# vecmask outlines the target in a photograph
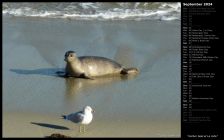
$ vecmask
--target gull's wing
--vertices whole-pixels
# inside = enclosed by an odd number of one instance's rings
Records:
[[[82,111],[74,113],[73,113],[66,116],[67,119],[75,123],[79,123],[83,121],[84,117],[84,115]]]

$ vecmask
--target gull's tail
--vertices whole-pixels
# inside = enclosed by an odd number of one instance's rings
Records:
[[[62,115],[62,117],[61,115],[62,119],[65,119],[66,121],[67,117],[66,115]]]

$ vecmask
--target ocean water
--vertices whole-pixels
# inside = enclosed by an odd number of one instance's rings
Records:
[[[181,4],[177,2],[123,2],[125,3],[117,2],[106,2],[84,3],[74,2],[54,3],[53,2],[47,3],[27,3],[3,3],[3,14],[11,16],[35,17],[50,18],[63,18],[87,20],[150,20],[180,20],[180,14]]]
[[[98,20],[98,18],[89,20],[78,18],[69,19],[58,17],[51,18],[47,17],[35,17],[27,15],[22,11],[19,16],[8,12],[23,7],[32,7],[41,11],[45,4],[38,3],[35,7],[35,4],[27,3],[18,4],[12,3],[3,3],[3,101],[3,113],[7,111],[20,111],[51,114],[58,116],[76,111],[82,109],[84,105],[89,105],[93,107],[95,111],[93,124],[94,128],[102,127],[108,137],[110,132],[115,136],[131,136],[136,133],[141,134],[146,137],[154,136],[163,137],[169,136],[176,137],[180,137],[180,113],[181,109],[180,100],[181,99],[180,82],[181,73],[180,66],[181,49],[180,42],[180,20],[160,20],[154,19],[128,20],[116,18],[120,20]],[[57,76],[54,72],[61,70],[65,67],[64,54],[67,50],[72,50],[76,51],[78,56],[90,55],[107,57],[116,61],[127,67],[137,67],[140,71],[139,75],[126,77],[108,77],[92,80],[69,78],[65,79]],[[46,9],[57,9],[56,7],[60,5],[65,7],[81,5],[94,10],[96,4],[67,3],[57,4],[56,5],[50,4],[46,4]],[[144,3],[139,4],[135,3],[131,5],[119,3],[108,3],[109,10],[112,4],[127,7],[144,7]],[[161,3],[158,7],[164,6],[168,3]],[[96,136],[106,136],[103,133]],[[106,11],[107,4],[103,4]],[[126,130],[125,125],[130,129]],[[135,131],[135,127],[140,128]],[[140,131],[142,127],[144,131]]]

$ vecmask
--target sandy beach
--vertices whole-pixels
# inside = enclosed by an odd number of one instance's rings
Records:
[[[180,129],[179,125],[176,121],[172,121],[154,122],[147,122],[151,125],[156,127],[149,127],[147,123],[139,121],[140,122],[134,122],[127,120],[123,121],[118,124],[114,123],[111,121],[94,122],[90,125],[86,127],[86,133],[79,132],[79,125],[71,123],[62,119],[51,114],[44,114],[28,113],[18,112],[20,113],[14,112],[5,112],[3,116],[4,121],[3,122],[4,127],[3,132],[3,137],[45,137],[49,136],[54,133],[58,133],[63,134],[67,136],[74,137],[145,137],[149,135],[152,137],[178,137],[178,134],[175,133]]]
[[[180,100],[181,96],[180,91],[180,21],[84,21],[80,21],[65,19],[49,19],[17,17],[3,17],[3,121],[3,137],[45,137],[55,133],[60,133],[74,137],[180,137]],[[109,78],[104,78],[92,81],[71,78],[65,79],[57,76],[55,72],[63,69],[65,65],[64,58],[64,53],[69,50],[75,50],[79,56],[88,55],[103,56],[117,61],[127,67],[138,67],[141,73],[135,77],[123,78],[119,77]],[[81,110],[86,105],[91,105],[96,111],[93,122],[87,128],[87,132],[83,134],[78,133],[78,125],[64,120],[60,118],[61,115],[70,113]]]

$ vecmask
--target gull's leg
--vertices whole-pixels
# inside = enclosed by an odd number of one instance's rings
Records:
[[[79,133],[81,133],[81,125],[79,125]]]
[[[85,134],[86,131],[85,126],[86,125],[83,125],[84,130],[83,128]]]

